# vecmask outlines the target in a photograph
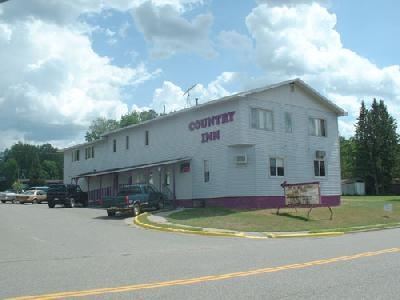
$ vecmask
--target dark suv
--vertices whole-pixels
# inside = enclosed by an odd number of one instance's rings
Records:
[[[67,184],[59,185],[50,188],[47,192],[47,200],[49,208],[54,208],[56,204],[61,204],[65,207],[75,207],[75,203],[80,203],[84,207],[88,207],[88,194],[82,191],[79,185]]]

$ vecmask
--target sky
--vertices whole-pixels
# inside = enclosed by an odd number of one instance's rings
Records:
[[[398,15],[400,0],[321,0],[317,1],[295,0],[49,0],[10,0],[0,3],[0,152],[18,142],[40,145],[47,142],[60,149],[84,142],[84,136],[92,121],[100,117],[118,120],[123,115],[133,110],[139,111],[153,109],[158,113],[175,111],[193,105],[196,97],[202,103],[235,93],[295,78],[301,79],[347,112],[348,116],[339,118],[339,134],[346,137],[353,136],[362,99],[369,106],[373,98],[384,100],[390,114],[400,123],[400,71],[398,50],[400,46],[400,19]],[[184,92],[191,88],[189,97]]]

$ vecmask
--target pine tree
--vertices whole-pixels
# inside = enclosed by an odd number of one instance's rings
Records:
[[[367,181],[368,175],[370,155],[368,142],[369,132],[367,118],[368,114],[368,110],[366,108],[363,100],[361,104],[360,113],[358,118],[358,122],[356,125],[356,130],[354,139],[355,143],[355,151],[356,153],[354,171],[356,177]]]
[[[384,103],[382,100],[378,102],[374,99],[370,110],[366,109],[363,101],[361,105],[360,113],[356,127],[355,141],[356,143],[356,175],[366,181],[367,191],[374,194],[382,194],[387,193],[391,182],[394,169],[398,146],[398,142],[399,138],[396,132],[397,126],[394,118],[390,116]]]

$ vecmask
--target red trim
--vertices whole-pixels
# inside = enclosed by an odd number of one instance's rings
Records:
[[[207,198],[185,199],[176,199],[174,203],[178,207],[186,207],[190,208],[199,206],[198,203],[203,203],[207,207],[222,207],[238,209],[260,209],[281,208],[285,207],[285,196],[240,196],[238,197],[227,197]],[[314,205],[310,205],[296,206],[299,207],[328,207],[338,206],[341,204],[340,195],[333,195],[331,196],[320,196],[320,204]]]

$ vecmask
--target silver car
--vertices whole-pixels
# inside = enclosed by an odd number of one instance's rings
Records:
[[[0,192],[0,200],[2,203],[6,203],[8,201],[14,203],[16,200],[16,191],[12,190],[5,190],[7,191]]]

